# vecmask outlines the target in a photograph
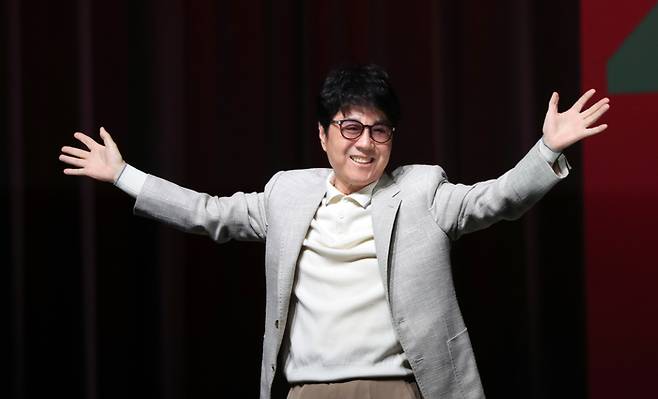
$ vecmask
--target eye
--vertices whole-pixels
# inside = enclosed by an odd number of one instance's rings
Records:
[[[361,131],[363,126],[359,123],[354,121],[346,121],[342,123],[342,129],[347,132],[352,133],[357,133]]]

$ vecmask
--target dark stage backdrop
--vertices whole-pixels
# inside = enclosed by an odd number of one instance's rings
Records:
[[[317,141],[314,98],[328,69],[341,62],[377,62],[388,69],[403,101],[403,119],[396,134],[392,166],[408,163],[442,164],[452,181],[470,183],[498,176],[514,165],[539,138],[546,105],[553,89],[559,91],[563,105],[575,101],[579,93],[579,2],[510,0],[498,1],[280,1],[69,1],[7,0],[2,7],[0,167],[2,320],[2,366],[6,366],[0,396],[21,399],[56,395],[71,398],[124,398],[257,397],[264,312],[263,246],[236,242],[220,246],[202,237],[187,235],[131,215],[132,199],[112,186],[63,175],[58,157],[60,146],[73,144],[72,132],[81,130],[96,136],[100,125],[112,133],[126,160],[137,167],[195,189],[221,195],[259,190],[277,170],[328,165]],[[586,397],[585,332],[580,149],[577,145],[566,153],[574,167],[571,176],[519,221],[502,223],[456,242],[454,254],[457,289],[487,393],[490,398]]]

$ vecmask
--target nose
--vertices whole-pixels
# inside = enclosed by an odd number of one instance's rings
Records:
[[[371,127],[367,126],[364,126],[364,129],[361,135],[358,139],[355,144],[358,148],[370,148],[374,147],[375,143],[373,139],[372,141],[371,134]]]

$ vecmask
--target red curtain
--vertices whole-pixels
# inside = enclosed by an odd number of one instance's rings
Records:
[[[647,65],[658,65],[658,4],[652,0],[621,2],[609,0],[582,0],[581,46],[582,50],[582,88],[597,87],[601,95],[611,96],[612,108],[605,120],[611,126],[606,133],[584,144],[584,218],[586,258],[588,375],[590,398],[648,397],[655,392],[654,380],[658,372],[658,302],[656,294],[658,256],[655,249],[658,244],[658,213],[655,208],[658,198],[658,83],[655,72],[645,76],[642,69]]]

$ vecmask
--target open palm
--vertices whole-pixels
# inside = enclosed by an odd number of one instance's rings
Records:
[[[591,127],[610,107],[609,98],[604,98],[585,110],[582,110],[586,103],[595,93],[595,89],[590,89],[578,99],[571,108],[564,112],[558,113],[558,104],[559,98],[558,93],[553,93],[550,100],[543,126],[544,142],[548,147],[557,152],[560,152],[574,143],[579,141],[584,138],[594,135],[603,131],[608,127],[606,123]]]
[[[89,151],[73,147],[65,146],[61,148],[62,154],[58,157],[61,161],[78,168],[70,168],[64,169],[64,173],[68,175],[81,175],[108,182],[115,182],[125,163],[116,145],[107,131],[101,127],[100,133],[104,146],[98,143],[88,136],[80,132],[75,132],[74,137],[83,143]]]

